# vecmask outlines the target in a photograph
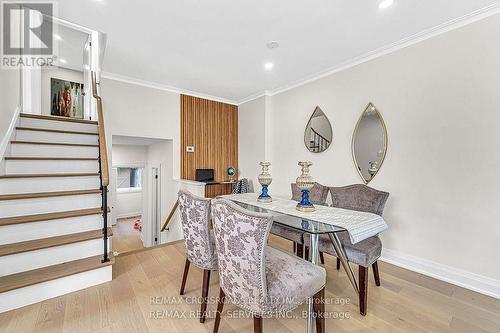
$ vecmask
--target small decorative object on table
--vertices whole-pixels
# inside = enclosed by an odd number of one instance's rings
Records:
[[[232,166],[227,169],[227,173],[229,177],[229,181],[232,182],[235,180],[233,178],[236,172],[234,166],[233,168]]]
[[[259,182],[262,186],[262,192],[258,198],[257,200],[261,202],[272,202],[272,198],[271,197],[268,193],[268,187],[271,183],[272,181],[272,177],[270,173],[269,172],[269,166],[272,164],[269,162],[262,162],[258,163],[262,166],[262,173],[258,176],[258,180]]]
[[[297,204],[296,209],[303,212],[312,212],[316,210],[314,206],[309,199],[309,191],[313,188],[314,184],[313,178],[309,174],[309,167],[313,164],[310,162],[302,161],[297,164],[302,167],[302,173],[296,180],[296,185],[302,192],[302,200]]]

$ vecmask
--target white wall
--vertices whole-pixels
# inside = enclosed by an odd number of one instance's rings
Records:
[[[7,132],[16,108],[20,103],[20,72],[17,70],[12,70],[0,69],[0,141],[3,139]]]
[[[109,135],[117,135],[164,139],[173,141],[172,157],[173,168],[172,172],[173,178],[179,178],[179,159],[180,153],[179,149],[180,117],[180,94],[121,82],[103,78],[101,81],[101,94],[103,99],[106,121],[106,131]]]
[[[115,145],[112,146],[112,162],[113,168],[122,167],[145,167],[147,159],[147,147],[134,145]],[[116,218],[120,218],[133,216],[142,215],[143,211],[143,191],[135,189],[133,190],[119,190],[118,188],[116,195],[116,200],[114,206],[115,213]]]
[[[285,92],[270,97],[270,147],[271,172],[275,177],[270,189],[271,194],[290,196],[289,184],[300,174],[297,160],[312,160],[311,174],[321,183],[333,186],[361,183],[351,158],[351,136],[357,121],[368,102],[372,101],[380,111],[388,128],[388,152],[384,165],[369,186],[390,192],[384,216],[390,227],[382,236],[385,251],[404,258],[411,258],[443,268],[449,267],[457,272],[473,272],[478,280],[486,281],[489,277],[499,292],[500,268],[498,264],[498,246],[500,242],[498,207],[500,200],[500,179],[498,175],[500,152],[497,146],[500,141],[500,114],[498,104],[500,97],[500,14],[491,17]],[[253,101],[240,106],[240,119],[245,119],[246,128],[240,127],[240,165],[243,174],[256,175],[254,166],[264,153],[260,145],[254,147],[254,141],[262,132],[262,107],[257,101]],[[319,154],[309,153],[303,144],[303,133],[310,114],[316,105],[320,106],[332,123],[334,135],[333,144],[326,152]]]
[[[178,187],[177,182],[174,182],[171,176],[173,171],[173,166],[171,157],[173,148],[172,140],[155,143],[147,147],[147,168],[153,168],[155,167],[160,169],[160,207],[161,217],[157,227],[161,228],[174,204],[177,198]],[[169,231],[164,232],[160,237],[163,243],[177,240],[182,238],[182,233],[178,219],[177,218],[171,222]],[[149,199],[149,203],[151,203],[152,191],[149,190],[145,195],[147,195]],[[148,206],[148,219],[152,214],[152,206]],[[153,224],[151,227],[154,228]],[[150,234],[152,234],[153,229]]]
[[[260,191],[260,186],[256,177],[261,173],[261,168],[258,163],[266,160],[265,149],[266,135],[264,126],[266,117],[266,97],[262,97],[241,105],[238,107],[238,132],[239,137],[238,141],[239,169],[239,173],[238,178],[248,178],[255,191]]]
[[[168,148],[160,145],[151,148],[151,154],[147,154],[147,163],[159,162],[165,165],[162,169],[162,187],[161,191],[163,199],[161,209],[162,215],[161,221],[164,221],[175,201],[179,185],[173,180],[179,178],[180,156],[179,146],[180,142],[180,94],[103,78],[101,82],[101,93],[104,103],[106,131],[108,138],[115,135],[160,139],[167,140]],[[173,223],[170,231],[164,233],[161,237],[162,242],[180,239],[182,234],[176,225],[180,222],[176,219]],[[151,240],[151,235],[147,229],[147,234],[144,240],[146,246]],[[161,158],[155,153],[161,151]],[[150,176],[146,172],[146,177]]]
[[[73,70],[60,67],[61,68],[47,69],[41,70],[41,113],[44,115],[50,115],[52,102],[51,101],[51,78],[55,78],[79,83],[83,83],[83,72]]]

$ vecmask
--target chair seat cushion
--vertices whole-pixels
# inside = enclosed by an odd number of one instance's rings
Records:
[[[307,299],[323,289],[326,283],[326,272],[324,268],[311,263],[295,256],[269,246],[267,246],[265,256],[268,297],[267,301],[263,305],[262,314],[270,314],[282,311],[287,311],[292,310],[304,303]]]
[[[299,244],[303,244],[303,232],[301,232],[295,229],[277,223],[273,223],[270,233],[284,238],[297,243]]]
[[[349,236],[347,232],[340,232],[338,235],[340,240],[344,247],[347,257],[350,262],[364,267],[368,267],[376,261],[377,261],[381,254],[382,248],[382,244],[380,238],[376,236],[371,237],[355,244],[351,243]],[[319,251],[335,256],[338,256],[328,235],[321,235],[319,243]],[[305,234],[305,240],[306,244],[310,244],[310,236]]]

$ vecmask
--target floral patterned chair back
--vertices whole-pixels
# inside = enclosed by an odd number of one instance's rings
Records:
[[[220,286],[231,302],[241,308],[254,313],[259,312],[267,296],[267,284],[265,270],[265,251],[267,240],[273,219],[271,215],[247,211],[234,203],[223,199],[215,199],[212,204],[213,223],[215,231],[215,239],[219,264],[219,270]]]
[[[186,191],[181,190],[178,194],[181,222],[184,235],[187,258],[192,263],[202,269],[213,270],[217,270],[217,257],[215,253],[215,249],[213,237],[210,232],[211,199],[198,197]]]

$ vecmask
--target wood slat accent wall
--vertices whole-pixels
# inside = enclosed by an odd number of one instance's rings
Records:
[[[195,180],[195,170],[202,168],[214,169],[215,181],[223,181],[228,179],[227,170],[231,165],[238,171],[238,106],[185,95],[181,95],[181,178],[191,180]],[[194,146],[195,149],[194,153],[186,152],[186,146]]]

